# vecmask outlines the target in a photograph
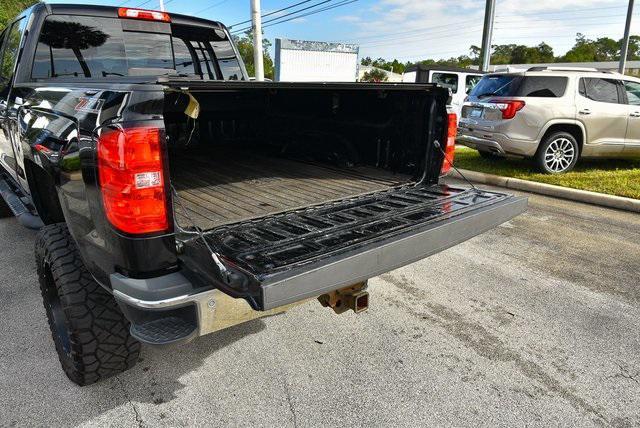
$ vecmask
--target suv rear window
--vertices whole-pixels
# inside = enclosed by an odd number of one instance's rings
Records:
[[[100,78],[134,76],[157,76],[166,73],[195,75],[212,79],[243,79],[243,75],[230,42],[223,31],[214,29],[194,30],[187,26],[176,26],[172,29],[169,24],[145,22],[101,17],[54,15],[46,19],[41,32],[32,69],[32,77],[39,79],[68,78]],[[234,58],[228,58],[230,51]],[[126,29],[133,28],[133,32]]]
[[[568,78],[559,76],[526,76],[502,74],[500,75],[485,75],[469,94],[474,97],[481,97],[494,95],[499,96],[536,97],[560,97],[564,95],[568,82]]]

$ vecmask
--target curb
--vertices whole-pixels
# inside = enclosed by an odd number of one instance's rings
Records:
[[[640,200],[588,191],[580,190],[514,178],[500,176],[461,169],[461,173],[469,180],[477,183],[486,184],[534,193],[564,199],[628,211],[640,213]],[[462,176],[453,170],[450,176],[456,178],[464,180]]]

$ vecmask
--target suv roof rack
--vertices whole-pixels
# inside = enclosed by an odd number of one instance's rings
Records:
[[[585,67],[572,67],[550,66],[535,66],[530,68],[526,70],[529,71],[565,71],[588,72],[599,72],[601,71],[595,68]]]

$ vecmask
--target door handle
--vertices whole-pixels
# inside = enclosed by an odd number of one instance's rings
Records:
[[[579,110],[579,114],[586,115],[587,115],[591,114],[591,111],[592,110],[584,108],[586,109]]]
[[[630,113],[630,117],[640,117],[640,111],[638,111]]]

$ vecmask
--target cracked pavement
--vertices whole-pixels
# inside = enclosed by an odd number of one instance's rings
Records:
[[[498,228],[448,251],[370,280],[371,308],[367,313],[336,315],[312,301],[283,314],[241,325],[180,346],[164,348],[143,347],[142,359],[133,370],[83,389],[67,380],[58,364],[38,292],[32,249],[34,233],[19,227],[14,219],[0,219],[1,259],[0,316],[0,426],[327,426],[616,426],[640,426],[640,215],[531,195],[529,212]]]

